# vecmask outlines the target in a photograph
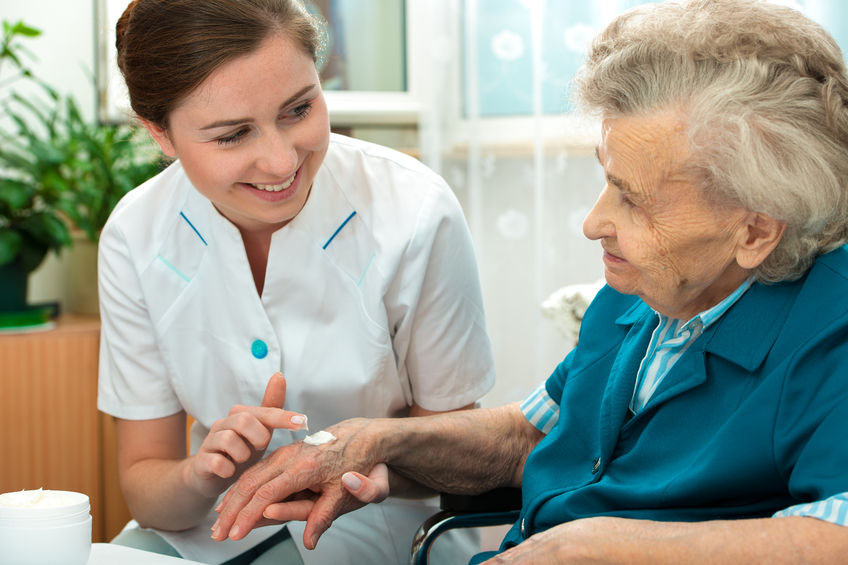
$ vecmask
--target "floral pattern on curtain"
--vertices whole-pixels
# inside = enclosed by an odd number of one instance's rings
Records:
[[[619,13],[643,2],[632,0],[581,2],[566,0],[429,0],[430,50],[422,93],[424,110],[420,130],[422,159],[442,174],[455,191],[465,210],[475,242],[489,329],[495,353],[497,387],[483,400],[487,407],[521,399],[547,377],[572,345],[541,312],[540,303],[563,285],[595,282],[603,276],[600,246],[582,236],[582,221],[605,182],[594,155],[599,125],[569,116],[568,83],[582,61],[588,41]],[[832,0],[785,2],[825,25],[843,46],[848,35],[848,5]]]

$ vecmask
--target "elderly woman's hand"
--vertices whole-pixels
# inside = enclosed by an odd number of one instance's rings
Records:
[[[301,442],[281,447],[246,471],[230,489],[217,509],[219,518],[213,527],[213,539],[241,539],[255,527],[290,520],[307,520],[307,526],[304,532],[304,543],[308,549],[314,548],[318,539],[337,517],[362,506],[363,502],[351,494],[342,482],[342,476],[350,472],[349,478],[367,479],[363,484],[364,490],[354,490],[365,501],[379,501],[387,495],[388,487],[384,467],[374,469],[378,462],[373,443],[364,432],[370,421],[365,419],[354,419],[343,422],[328,429],[337,439],[322,445],[311,445]]]
[[[663,562],[674,563],[692,563],[692,556],[687,552],[685,543],[677,541],[690,531],[686,524],[657,522],[613,517],[592,517],[564,523],[541,532],[532,536],[522,543],[486,561],[487,565],[502,563],[523,563],[542,564],[625,563],[630,564]],[[665,561],[660,560],[651,550],[652,545],[661,550]]]
[[[285,501],[269,505],[263,513],[263,517],[257,524],[259,526],[284,523],[291,520],[307,521],[307,526],[304,532],[304,541],[309,548],[314,548],[321,536],[338,516],[370,503],[380,503],[389,496],[389,469],[384,463],[378,463],[368,475],[353,471],[344,473],[341,478],[342,485],[362,504],[350,503],[338,506],[327,505],[327,508],[335,508],[335,513],[320,510],[313,515],[313,511],[320,496],[319,494],[307,489],[291,496]]]
[[[300,429],[306,421],[303,415],[282,409],[286,394],[286,381],[280,373],[275,373],[269,380],[260,406],[235,405],[226,417],[215,422],[188,466],[186,481],[196,491],[208,497],[216,497],[230,485],[242,470],[248,468],[262,457],[275,429]]]

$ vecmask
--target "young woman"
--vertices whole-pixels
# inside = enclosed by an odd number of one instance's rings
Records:
[[[413,531],[434,509],[429,501],[394,500],[341,517],[315,551],[303,552],[301,523],[259,529],[242,539],[234,533],[225,541],[213,530],[217,500],[244,470],[275,448],[305,437],[305,414],[313,431],[350,417],[402,417],[471,407],[493,384],[492,362],[472,244],[460,207],[445,181],[413,159],[379,146],[332,134],[315,64],[320,34],[315,22],[296,0],[137,0],[130,4],[117,26],[118,63],[124,75],[134,111],[165,154],[177,159],[159,175],[131,192],[118,204],[101,236],[99,262],[102,329],[99,408],[117,418],[120,480],[135,521],[115,541],[209,563],[235,562],[406,563]],[[194,418],[187,457],[186,414]]]

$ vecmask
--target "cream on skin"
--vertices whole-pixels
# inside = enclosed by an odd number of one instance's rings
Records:
[[[325,444],[336,440],[337,438],[331,433],[327,431],[322,430],[307,436],[303,440],[304,443],[315,446]]]

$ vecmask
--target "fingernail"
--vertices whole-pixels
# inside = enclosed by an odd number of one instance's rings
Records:
[[[358,490],[362,485],[362,480],[355,475],[351,473],[345,473],[342,477],[342,481],[349,489],[354,490]]]
[[[213,525],[212,531],[211,538],[215,540],[219,540],[219,529],[217,525],[217,523],[214,527]]]
[[[229,534],[229,538],[235,540],[239,533],[240,529],[238,525],[236,525],[231,529]]]
[[[303,429],[308,430],[308,421],[307,416],[303,415],[296,415],[291,417],[290,421],[294,424],[299,426]]]
[[[216,520],[214,524],[212,525],[211,529],[213,532],[218,529],[220,520]]]
[[[214,510],[216,513],[220,513],[220,511],[223,506],[223,501],[216,506]]]

